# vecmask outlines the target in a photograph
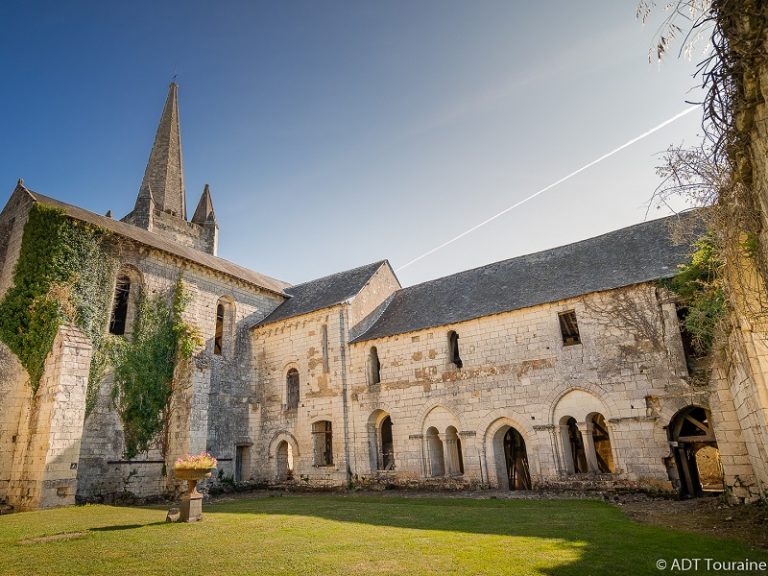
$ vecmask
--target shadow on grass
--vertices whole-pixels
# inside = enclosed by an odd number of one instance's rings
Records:
[[[162,521],[143,524],[129,524],[89,528],[90,532],[107,532],[116,531],[129,530],[152,526],[167,524],[168,522]]]
[[[306,497],[302,496],[240,500],[206,505],[208,513],[251,514],[314,517],[337,522],[360,524],[360,538],[376,538],[376,531],[367,527],[377,527],[511,537],[506,569],[513,573],[516,555],[530,546],[526,559],[542,557],[540,573],[555,576],[570,576],[630,574],[661,574],[656,561],[663,560],[669,567],[676,558],[712,558],[718,561],[734,561],[741,560],[768,561],[768,552],[751,549],[743,543],[636,523],[625,516],[619,509],[599,501],[548,500],[467,500],[451,498],[417,498],[337,496]],[[553,568],[549,554],[559,553],[570,560]],[[738,569],[740,575],[758,573]],[[720,570],[719,575],[732,573]]]

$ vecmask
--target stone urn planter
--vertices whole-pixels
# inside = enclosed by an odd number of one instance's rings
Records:
[[[175,478],[188,481],[188,490],[181,497],[180,516],[179,521],[184,522],[194,522],[202,520],[202,494],[196,490],[198,481],[211,476],[212,469],[195,469],[175,468]]]
[[[207,452],[203,452],[197,455],[188,455],[177,459],[174,466],[174,474],[176,479],[188,481],[188,491],[181,496],[181,501],[179,521],[184,522],[194,522],[202,520],[202,495],[196,489],[198,481],[211,476],[211,472],[217,465],[217,459]]]

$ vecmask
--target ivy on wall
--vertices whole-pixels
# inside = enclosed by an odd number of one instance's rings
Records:
[[[679,303],[688,308],[683,323],[684,327],[691,336],[691,341],[695,354],[702,359],[712,351],[713,344],[727,312],[721,272],[723,267],[723,262],[719,255],[714,238],[707,234],[698,239],[693,245],[694,249],[690,262],[681,266],[678,274],[666,282],[667,286],[679,296]]]
[[[148,450],[151,444],[162,432],[167,431],[170,421],[172,396],[183,379],[177,374],[191,360],[194,350],[202,341],[196,330],[183,321],[182,314],[190,298],[180,278],[173,288],[170,305],[165,295],[140,296],[137,319],[131,339],[111,348],[111,360],[114,366],[114,381],[113,396],[124,427],[125,451],[126,458],[132,458],[141,452]],[[163,438],[161,450],[165,456],[167,449],[167,439]]]
[[[28,373],[33,394],[38,391],[46,362],[60,325],[68,323],[75,325],[90,339],[93,349],[86,395],[86,417],[91,413],[98,397],[99,386],[110,366],[114,371],[113,398],[124,427],[126,456],[130,458],[147,449],[169,426],[171,410],[171,399],[177,385],[185,376],[178,371],[188,366],[195,349],[203,342],[196,329],[183,321],[183,312],[190,300],[180,277],[169,295],[139,296],[135,327],[130,338],[107,334],[115,279],[119,263],[114,254],[118,240],[105,230],[70,218],[60,209],[34,203],[24,229],[19,257],[14,272],[14,283],[0,303],[0,338],[18,358]],[[167,434],[162,437],[163,455],[167,447]]]
[[[105,247],[108,233],[90,225],[67,218],[63,211],[35,203],[31,209],[23,234],[21,249],[14,273],[14,283],[0,303],[0,338],[16,355],[29,374],[31,388],[35,393],[39,386],[45,363],[60,325],[67,322],[75,323],[97,346],[108,320],[112,281],[116,268],[116,259],[110,256]]]

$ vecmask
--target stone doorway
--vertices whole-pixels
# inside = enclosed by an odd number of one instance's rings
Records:
[[[672,419],[668,428],[668,434],[679,478],[679,495],[684,498],[700,497],[708,493],[721,493],[724,488],[722,470],[717,444],[711,424],[710,413],[706,408],[695,406],[688,406],[677,413]]]
[[[277,477],[278,482],[289,481],[293,479],[293,469],[294,465],[293,460],[293,453],[291,445],[287,441],[283,440],[278,445],[276,451]]]
[[[508,481],[509,490],[529,490],[531,486],[529,467],[524,439],[516,429],[510,427],[505,434],[503,441],[504,454]]]

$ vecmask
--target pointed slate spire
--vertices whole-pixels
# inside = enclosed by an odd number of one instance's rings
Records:
[[[215,215],[208,183],[207,185],[206,183],[202,194],[192,219],[191,221],[196,224],[203,225],[210,220],[215,222]]]
[[[178,85],[172,81],[167,97],[137,200],[137,206],[141,200],[149,198],[154,200],[155,207],[164,212],[169,212],[185,220],[186,214],[183,168],[178,103]]]

